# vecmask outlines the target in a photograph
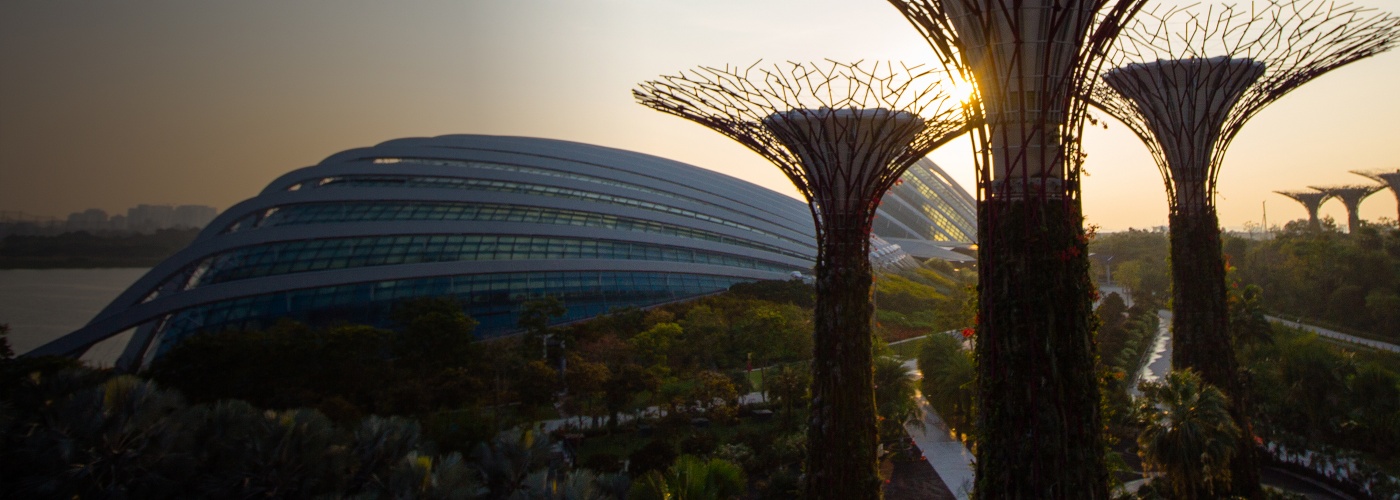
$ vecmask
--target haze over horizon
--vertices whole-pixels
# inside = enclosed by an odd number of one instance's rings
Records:
[[[276,177],[341,151],[403,137],[455,134],[523,135],[581,142],[642,152],[717,170],[796,197],[796,192],[776,168],[742,146],[701,126],[636,105],[630,92],[641,81],[703,65],[744,65],[754,62],[888,60],[938,67],[933,52],[896,10],[883,1],[718,0],[704,3],[634,0],[427,1],[394,3],[360,0],[289,2],[269,0],[211,3],[142,0],[108,4],[65,0],[0,3],[0,210],[61,217],[90,207],[120,213],[137,204],[205,204],[222,209],[253,196]],[[1305,217],[1302,206],[1271,191],[1326,185],[1371,183],[1349,170],[1400,169],[1393,143],[1400,134],[1400,53],[1387,52],[1332,72],[1281,99],[1251,121],[1232,144],[1219,180],[1221,225],[1232,228],[1261,220],[1265,201],[1271,225]],[[1087,134],[1084,197],[1088,222],[1108,231],[1166,225],[1167,209],[1161,179],[1144,145],[1121,124],[1111,121]],[[959,138],[930,156],[969,190],[973,179],[969,140]],[[1362,219],[1395,218],[1395,197],[1382,191],[1362,203]],[[1400,13],[1400,0],[1372,0],[1355,3]],[[1331,200],[1321,212],[1345,223],[1341,204]]]

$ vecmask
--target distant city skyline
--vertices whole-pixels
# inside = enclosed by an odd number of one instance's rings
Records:
[[[676,120],[634,104],[629,91],[643,80],[701,65],[820,60],[892,60],[938,67],[932,52],[895,10],[883,1],[720,1],[704,3],[636,0],[427,1],[395,4],[366,0],[291,3],[269,0],[200,4],[148,1],[101,3],[65,1],[0,3],[0,210],[58,217],[95,207],[113,213],[138,204],[211,205],[221,210],[251,197],[276,177],[340,151],[402,137],[471,133],[553,138],[638,151],[714,170],[796,196],[786,178],[739,145],[684,120]],[[1220,179],[1220,220],[1228,229],[1262,221],[1265,202],[1270,225],[1307,217],[1302,206],[1271,191],[1303,189],[1310,185],[1370,183],[1349,170],[1400,170],[1392,142],[1400,133],[1400,94],[1390,89],[1400,80],[1400,53],[1388,52],[1325,75],[1272,105],[1244,129],[1229,151]],[[1084,197],[1088,222],[1109,231],[1165,225],[1167,208],[1162,182],[1146,149],[1122,124],[1111,121],[1087,134]],[[929,156],[971,191],[971,142],[960,138]],[[1360,206],[1363,220],[1395,217],[1395,196],[1378,192]],[[1356,4],[1400,12],[1400,0],[1369,0]],[[1330,200],[1320,214],[1346,221],[1343,205]]]

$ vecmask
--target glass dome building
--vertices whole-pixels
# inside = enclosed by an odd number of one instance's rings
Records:
[[[134,328],[118,366],[139,366],[196,332],[265,327],[283,316],[315,324],[337,321],[384,325],[393,304],[409,297],[454,296],[462,300],[484,338],[512,331],[521,302],[548,295],[561,297],[569,311],[562,322],[590,317],[616,307],[645,306],[721,291],[738,282],[783,278],[809,270],[816,254],[809,213],[801,202],[759,186],[697,167],[642,154],[577,143],[531,138],[482,136],[395,139],[372,147],[346,151],[278,178],[255,197],[231,207],[205,228],[191,245],[155,267],[81,329],[37,349],[30,355],[79,353],[97,342]]]
[[[393,305],[405,299],[429,296],[454,296],[479,324],[476,335],[486,338],[513,333],[521,303],[546,296],[560,297],[568,311],[558,322],[586,319],[619,307],[644,307],[722,291],[737,282],[790,278],[795,273],[809,273],[817,254],[810,213],[802,202],[748,182],[697,167],[644,154],[572,142],[520,137],[456,135],[392,140],[372,147],[346,151],[277,178],[258,195],[228,209],[205,228],[192,244],[149,271],[81,329],[32,351],[29,355],[79,355],[100,341],[126,342],[116,366],[127,370],[143,366],[187,337],[202,332],[268,327],[283,317],[314,324],[345,322],[387,326]]]

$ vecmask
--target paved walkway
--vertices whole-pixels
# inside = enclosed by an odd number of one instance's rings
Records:
[[[1172,315],[1170,311],[1164,310],[1158,310],[1159,326],[1152,346],[1152,350],[1138,374],[1135,382],[1129,385],[1129,394],[1137,398],[1140,394],[1137,388],[1138,382],[1158,380],[1170,371],[1171,365],[1172,342],[1171,329]]]
[[[923,452],[924,456],[940,478],[952,492],[957,499],[962,500],[969,498],[974,479],[974,457],[952,433],[933,408],[929,406],[920,393],[915,395],[924,413],[923,426],[915,424],[906,424],[906,429],[910,436]],[[910,360],[904,364],[911,368],[918,378],[923,377],[918,370],[916,360]]]
[[[1278,317],[1265,315],[1269,321],[1307,330],[1314,332],[1321,336],[1350,343],[1392,352],[1400,352],[1400,346],[1388,343],[1354,336],[1315,326],[1302,323],[1296,320],[1289,320]]]

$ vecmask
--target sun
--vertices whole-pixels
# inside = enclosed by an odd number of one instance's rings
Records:
[[[951,98],[955,99],[964,104],[970,103],[973,99],[976,89],[975,85],[954,74],[951,79],[951,87],[948,93]]]

